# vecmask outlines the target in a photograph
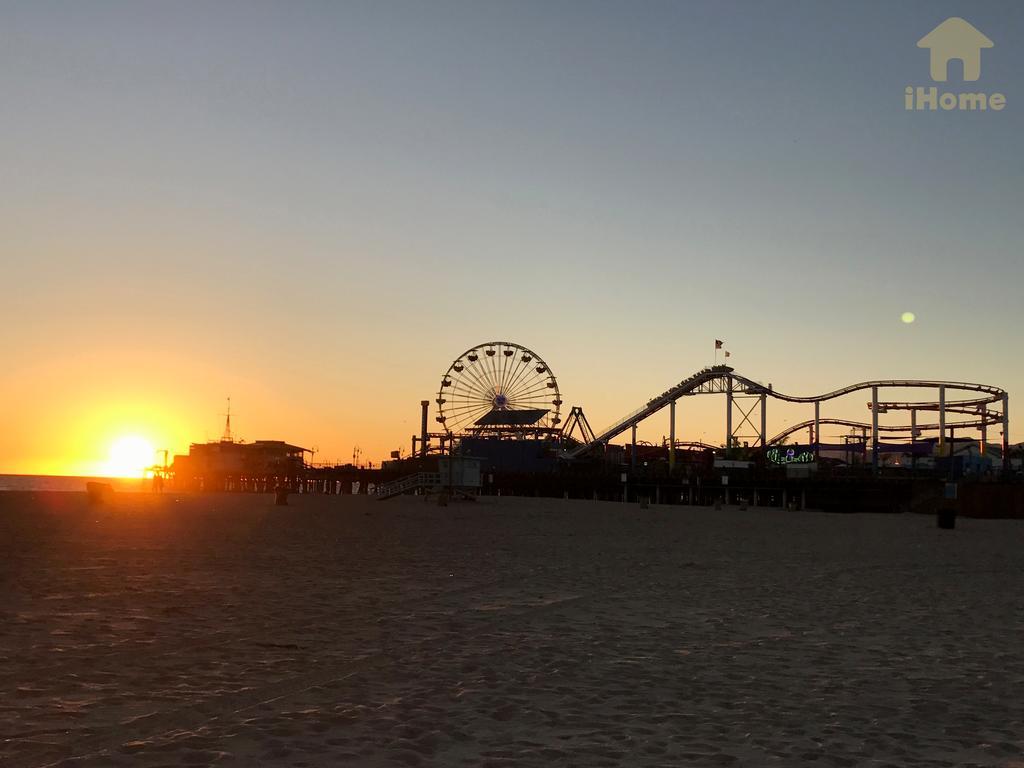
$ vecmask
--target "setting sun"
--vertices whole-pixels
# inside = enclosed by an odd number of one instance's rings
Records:
[[[155,452],[153,445],[143,437],[131,435],[119,438],[111,446],[108,460],[104,468],[104,474],[111,477],[134,477],[142,475],[146,467],[153,465]]]

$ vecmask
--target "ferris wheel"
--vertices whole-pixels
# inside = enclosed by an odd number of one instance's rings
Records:
[[[436,401],[438,408],[437,420],[448,433],[548,432],[558,430],[562,402],[555,377],[546,362],[532,351],[518,344],[502,341],[496,341],[476,346],[466,351],[451,364],[442,379]]]

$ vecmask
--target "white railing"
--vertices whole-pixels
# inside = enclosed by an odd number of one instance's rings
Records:
[[[440,485],[440,473],[419,472],[398,479],[375,488],[374,495],[381,500],[386,499],[413,490],[420,488],[435,487]]]

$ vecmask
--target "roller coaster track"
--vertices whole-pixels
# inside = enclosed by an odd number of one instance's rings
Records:
[[[815,424],[813,419],[791,425],[767,441],[767,445],[776,445],[791,435],[805,429],[813,428]],[[879,432],[906,433],[916,429],[922,431],[938,430],[941,425],[937,424],[901,425],[879,425]],[[980,419],[968,421],[948,422],[944,425],[946,429],[979,428],[985,424],[990,425],[996,424],[1000,414],[993,413],[994,418],[984,422]],[[818,424],[823,425],[835,425],[870,431],[873,426],[869,423],[831,418],[820,418]]]
[[[877,401],[876,412],[882,413],[888,410],[938,411],[942,414],[953,413],[977,416],[977,420],[893,428],[879,426],[879,430],[901,431],[945,428],[978,427],[1006,422],[1007,391],[991,385],[951,381],[903,379],[874,380],[857,383],[818,395],[802,396],[786,394],[735,372],[732,367],[721,365],[703,369],[651,399],[647,403],[596,434],[593,440],[574,447],[563,454],[566,458],[576,458],[599,446],[607,445],[609,441],[682,397],[700,394],[725,393],[731,395],[760,395],[791,403],[823,403],[858,391],[900,388],[940,390],[940,401],[926,402]],[[981,393],[981,397],[958,400],[944,400],[948,391]],[[766,444],[771,444],[800,429],[814,425],[813,420],[789,428]],[[819,419],[818,423],[842,424],[859,428],[871,428],[869,424],[832,419],[826,420]],[[1003,412],[987,411],[987,405],[1001,403]]]

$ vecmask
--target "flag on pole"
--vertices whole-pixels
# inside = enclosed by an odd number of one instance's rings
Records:
[[[719,340],[715,340],[715,350],[722,349],[723,345],[723,341]]]

